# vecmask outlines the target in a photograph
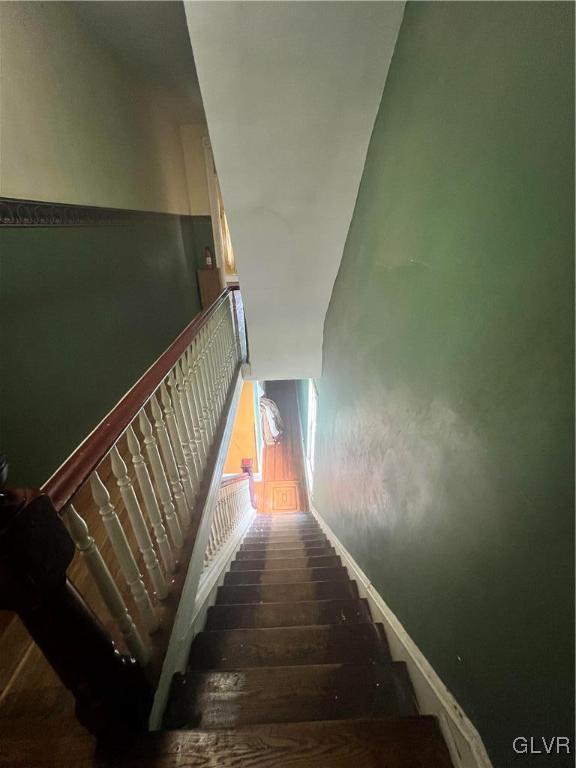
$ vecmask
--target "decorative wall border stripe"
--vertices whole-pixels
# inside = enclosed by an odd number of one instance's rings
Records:
[[[144,219],[149,220],[155,219],[164,220],[182,215],[164,213],[128,210],[34,201],[4,198],[0,198],[0,228],[7,227],[67,227],[90,226],[118,226],[130,224]]]

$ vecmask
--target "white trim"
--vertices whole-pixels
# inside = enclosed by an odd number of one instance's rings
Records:
[[[206,585],[210,577],[203,573],[204,555],[207,547],[217,495],[219,491],[221,478],[238,406],[244,378],[239,370],[235,380],[232,399],[226,419],[224,431],[213,470],[206,499],[200,514],[200,522],[170,637],[149,720],[149,728],[154,731],[161,727],[162,718],[168,697],[173,675],[185,669],[192,640],[197,631],[199,613],[204,606],[202,600],[206,601],[216,590],[212,589],[206,596]],[[209,573],[215,573],[216,564],[221,564],[221,552],[210,568]],[[200,592],[201,584],[203,589],[202,596]],[[235,533],[233,540],[238,540]],[[228,551],[228,544],[223,551]]]
[[[421,714],[437,716],[455,768],[493,768],[481,738],[478,732],[412,639],[363,571],[310,501],[310,510],[334,548],[341,557],[351,579],[356,580],[361,597],[368,600],[374,620],[384,625],[392,656],[395,661],[405,661],[414,687]]]
[[[219,208],[216,171],[210,139],[204,136],[202,140],[204,150],[206,171],[213,235],[215,250],[215,255],[216,266],[220,268],[222,275],[225,275],[225,271],[222,254],[223,250]]]

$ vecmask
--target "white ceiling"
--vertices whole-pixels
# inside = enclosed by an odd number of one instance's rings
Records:
[[[246,311],[253,376],[262,379],[317,377],[321,373],[323,324],[348,231],[367,150],[404,9],[403,2],[185,2],[185,8],[208,125],[236,257]]]

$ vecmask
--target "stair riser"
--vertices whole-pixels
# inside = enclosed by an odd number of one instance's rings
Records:
[[[314,527],[318,528],[319,524],[316,520],[308,518],[309,519],[297,520],[282,520],[275,522],[262,522],[258,520],[254,521],[251,527],[252,529],[256,529],[276,530],[289,528],[298,529],[309,527]]]
[[[341,566],[340,567],[281,570],[259,571],[231,571],[226,574],[224,581],[224,585],[243,584],[259,584],[318,581],[331,580],[348,580],[349,576],[345,568]]]
[[[358,598],[358,592],[355,582],[337,581],[335,582],[312,582],[297,584],[292,583],[286,584],[246,586],[223,586],[218,588],[216,604],[229,604],[270,603],[335,599],[353,599]]]
[[[297,538],[314,536],[317,537],[325,535],[321,529],[314,527],[306,527],[308,528],[280,529],[269,530],[263,529],[251,529],[247,534],[247,538],[262,537],[260,538],[277,537],[288,537]]]
[[[253,526],[264,527],[276,527],[304,525],[318,525],[318,521],[310,515],[305,515],[301,517],[291,516],[274,517],[273,519],[265,520],[258,515],[253,522]]]
[[[262,666],[288,666],[341,663],[391,663],[391,656],[382,626],[366,623],[353,625],[269,628],[202,632],[195,637],[190,652],[189,667],[196,669],[241,669]]]
[[[305,549],[293,549],[263,550],[241,550],[237,552],[236,560],[264,560],[268,561],[280,558],[284,559],[298,557],[308,557],[319,556],[323,557],[336,555],[333,546],[327,546]]]
[[[276,522],[305,519],[306,520],[315,520],[310,512],[297,511],[295,512],[267,513],[257,513],[255,522]]]
[[[293,549],[300,549],[305,550],[311,548],[326,546],[331,546],[326,538],[317,537],[309,540],[289,539],[283,540],[259,541],[246,541],[241,546],[239,551],[245,551],[249,550],[256,551],[262,550]]]
[[[320,567],[336,567],[342,564],[338,556],[326,556],[324,557],[308,557],[278,558],[267,560],[262,559],[240,560],[236,560],[231,563],[231,571],[241,570],[290,569],[296,569]]]
[[[300,537],[294,536],[244,537],[243,546],[282,545],[294,543],[295,544],[306,544],[317,542],[324,542],[328,541],[325,536],[318,534]]]
[[[209,608],[205,630],[260,627],[304,626],[334,624],[352,624],[372,621],[367,603],[363,600],[328,600],[312,602],[274,603],[255,605],[216,605]]]
[[[240,549],[247,549],[251,547],[271,547],[276,550],[279,547],[318,547],[329,543],[326,536],[315,536],[310,538],[302,539],[296,537],[286,537],[270,539],[245,539]]]

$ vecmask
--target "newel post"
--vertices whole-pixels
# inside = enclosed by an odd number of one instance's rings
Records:
[[[151,688],[141,668],[134,659],[118,652],[106,630],[67,577],[66,572],[74,556],[75,546],[48,496],[26,489],[5,489],[6,465],[0,456],[0,608],[15,611],[64,684],[75,696],[77,717],[90,732],[103,740],[123,736],[128,732],[145,728],[152,698]]]
[[[253,466],[253,458],[243,458],[241,461],[241,468],[243,473],[248,475],[249,483],[249,489],[252,508],[257,509],[254,481],[252,464]]]

